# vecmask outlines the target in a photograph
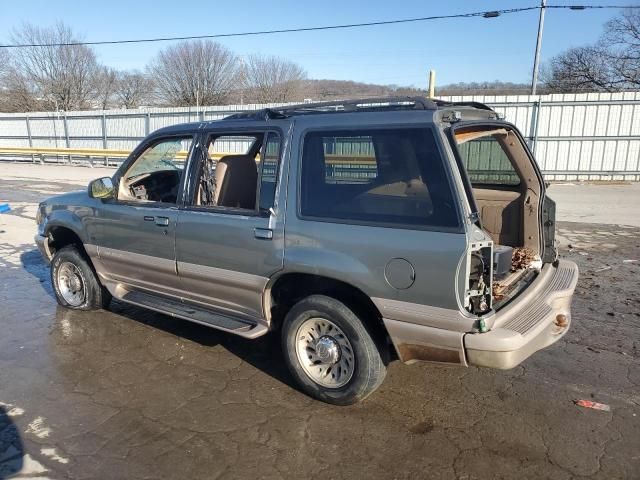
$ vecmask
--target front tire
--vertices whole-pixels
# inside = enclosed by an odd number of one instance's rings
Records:
[[[359,402],[375,391],[385,378],[386,369],[379,350],[372,336],[355,313],[340,301],[323,295],[312,295],[302,300],[292,307],[285,317],[282,329],[282,342],[285,358],[290,371],[304,392],[317,399],[334,405],[349,405]]]
[[[93,310],[106,308],[111,300],[111,296],[105,288],[101,286],[93,269],[86,257],[73,245],[69,245],[58,250],[53,257],[51,264],[51,280],[58,303],[67,308],[78,310]]]

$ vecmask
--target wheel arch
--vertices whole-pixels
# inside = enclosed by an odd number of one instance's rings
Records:
[[[394,352],[388,333],[382,319],[382,314],[368,295],[359,288],[346,282],[329,276],[300,272],[286,272],[270,280],[264,290],[263,305],[265,316],[272,330],[278,330],[284,318],[290,309],[299,301],[308,296],[320,294],[339,300],[354,311],[373,335],[376,342],[384,349],[386,357]]]
[[[47,239],[47,245],[52,256],[60,249],[70,245],[75,246],[87,259],[93,268],[89,253],[86,248],[81,236],[75,229],[67,225],[55,223],[47,226],[45,235]]]

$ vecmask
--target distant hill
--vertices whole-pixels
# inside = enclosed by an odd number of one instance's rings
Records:
[[[338,80],[319,79],[317,80],[305,80],[302,86],[301,92],[304,98],[311,98],[315,101],[327,101],[335,99],[376,97],[385,96],[406,96],[425,95],[427,91],[409,87],[401,87],[394,85],[384,85],[370,84],[352,81]]]
[[[526,95],[530,93],[531,86],[526,84],[496,81],[489,82],[473,82],[465,83],[463,82],[439,86],[436,86],[436,95],[440,96],[459,95]]]
[[[302,98],[311,98],[315,101],[328,101],[336,99],[376,97],[383,96],[423,96],[427,94],[426,88],[422,89],[411,87],[403,87],[395,85],[383,85],[341,80],[314,79],[306,80],[299,91]],[[436,86],[436,96],[460,95],[505,95],[528,94],[530,89],[530,85],[507,82],[495,81],[491,82],[483,82],[459,83]]]

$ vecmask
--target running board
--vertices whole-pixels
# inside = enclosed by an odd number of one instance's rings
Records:
[[[118,298],[123,301],[175,317],[195,322],[240,335],[245,337],[254,338],[261,335],[267,331],[267,327],[252,321],[228,316],[200,306],[185,303],[162,296],[135,290],[133,291],[128,291]]]

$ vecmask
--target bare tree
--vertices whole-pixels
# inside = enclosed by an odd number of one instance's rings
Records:
[[[185,41],[168,47],[161,51],[148,67],[148,73],[156,88],[156,92],[160,101],[166,104],[180,106],[210,105],[224,103],[236,86],[239,63],[237,57],[228,49],[219,43],[208,40],[197,40],[195,41]]]
[[[36,110],[42,108],[42,103],[37,100],[35,92],[32,85],[22,76],[17,73],[14,67],[10,51],[5,49],[0,49],[0,111],[11,112],[23,112]]]
[[[604,91],[613,91],[623,86],[623,82],[616,79],[610,61],[610,57],[607,51],[598,47],[577,47],[569,50],[553,58],[543,67],[541,75],[545,88],[552,92]]]
[[[306,72],[298,64],[273,56],[266,56],[250,55],[242,71],[242,84],[245,89],[248,101],[255,103],[285,102],[300,98],[302,83],[306,78]]]
[[[71,29],[62,23],[57,23],[53,28],[42,28],[27,23],[19,30],[14,31],[12,38],[14,43],[29,44],[45,44],[41,47],[26,47],[15,49],[13,63],[16,75],[21,76],[27,84],[32,84],[38,96],[49,100],[62,110],[70,110],[86,107],[92,94],[98,65],[93,50],[83,45],[50,46],[61,43],[67,44],[79,41]]]
[[[46,103],[38,99],[37,94],[33,89],[33,85],[26,81],[25,77],[18,74],[15,70],[9,69],[8,73],[4,74],[2,85],[2,100],[0,104],[0,109],[9,112],[26,112],[47,109]]]
[[[622,14],[607,22],[602,41],[607,47],[612,57],[612,69],[617,79],[627,85],[634,88],[640,87],[640,11],[632,9],[627,9]]]
[[[5,48],[0,48],[0,82],[1,82],[4,75],[8,72],[9,68],[10,57],[9,50]]]
[[[120,105],[126,108],[137,108],[149,100],[153,85],[150,79],[140,72],[121,72],[118,76],[116,91],[116,95]]]
[[[95,90],[94,103],[98,105],[104,110],[114,105],[115,96],[117,88],[118,78],[118,72],[112,68],[104,66],[98,68],[95,79]]]
[[[542,79],[547,89],[551,91],[569,92],[584,91],[614,91],[624,89],[640,87],[640,13],[628,9],[605,24],[605,32],[595,45],[573,48],[551,59],[544,67],[542,73]]]

